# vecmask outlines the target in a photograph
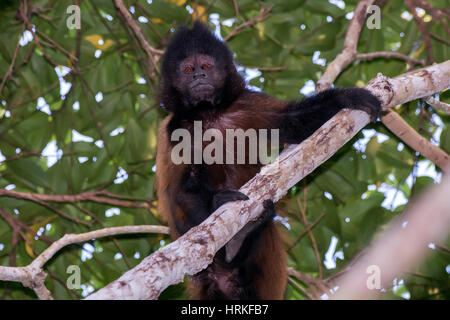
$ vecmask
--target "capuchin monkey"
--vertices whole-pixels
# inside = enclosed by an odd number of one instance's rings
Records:
[[[196,22],[191,30],[184,26],[175,34],[164,55],[162,69],[161,100],[163,107],[171,113],[160,125],[158,138],[156,179],[160,213],[167,217],[173,238],[175,239],[203,221],[220,206],[230,201],[247,200],[247,196],[237,190],[260,171],[261,163],[251,164],[191,163],[176,164],[171,160],[172,149],[176,143],[171,140],[172,133],[179,128],[193,133],[195,121],[201,121],[202,130],[216,129],[225,135],[225,129],[278,129],[280,144],[298,144],[308,137],[343,108],[358,109],[368,112],[373,122],[380,115],[380,101],[367,90],[362,88],[346,88],[330,89],[299,101],[284,101],[247,88],[243,78],[236,70],[231,51],[200,22]],[[248,224],[224,247],[217,252],[211,265],[191,278],[188,285],[190,297],[194,299],[283,299],[287,279],[285,250],[278,231],[273,221],[275,214],[274,204],[270,199],[263,202],[264,211],[259,219]]]

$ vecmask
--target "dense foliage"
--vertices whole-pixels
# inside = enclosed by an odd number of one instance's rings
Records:
[[[158,73],[149,74],[149,61],[140,43],[110,0],[80,1],[82,30],[69,29],[67,25],[69,0],[37,0],[26,2],[27,17],[23,19],[18,12],[23,1],[0,1],[0,73],[2,81],[14,60],[14,65],[0,92],[0,189],[49,195],[72,194],[104,190],[121,197],[122,206],[89,201],[66,202],[32,201],[9,195],[0,197],[0,265],[23,266],[28,264],[53,241],[68,233],[80,233],[111,226],[165,223],[154,208],[157,200],[154,188],[155,157],[158,122],[167,114],[158,104]],[[280,204],[281,228],[285,229],[290,266],[299,271],[324,279],[339,272],[374,239],[387,223],[402,212],[408,200],[427,186],[440,180],[439,169],[405,145],[380,123],[371,124],[327,162],[298,184]],[[310,94],[326,66],[342,49],[345,32],[357,1],[298,0],[234,1],[210,0],[124,1],[150,44],[155,48],[163,50],[173,30],[180,23],[190,23],[197,18],[208,22],[222,37],[226,37],[236,26],[257,16],[261,8],[273,7],[269,17],[235,35],[228,41],[241,71],[253,88],[285,99],[299,99],[305,94]],[[49,274],[47,286],[56,299],[78,299],[114,280],[145,257],[170,241],[170,237],[156,234],[140,234],[101,239],[67,247],[45,265]],[[358,45],[359,52],[396,51],[417,59],[426,59],[425,43],[416,23],[402,1],[381,1],[381,29],[363,28]],[[385,298],[430,299],[450,299],[449,242],[430,245],[430,257],[407,276],[395,280],[391,288],[386,288]],[[450,117],[419,100],[395,108],[407,122],[433,143],[450,152]],[[363,86],[379,72],[392,77],[407,71],[408,65],[401,60],[379,58],[369,61],[357,60],[338,77],[335,86]],[[427,12],[418,10],[433,35],[431,39],[435,63],[445,61],[450,55],[446,32]],[[0,282],[0,299],[35,299],[34,293],[17,283]],[[66,287],[67,269],[71,264],[81,267],[81,289],[71,290]],[[185,297],[182,284],[167,289],[159,298],[172,299]],[[286,292],[286,299],[304,299],[306,294],[290,283]],[[427,1],[437,8],[446,8],[447,0]],[[450,102],[448,91],[439,95],[442,101]],[[309,226],[313,224],[311,236],[307,233],[303,213]],[[31,231],[48,238],[36,240]]]

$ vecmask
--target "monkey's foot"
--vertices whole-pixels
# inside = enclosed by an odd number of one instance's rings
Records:
[[[236,190],[230,189],[224,189],[217,191],[214,195],[212,201],[212,212],[213,212],[221,206],[226,203],[231,202],[245,200],[249,200],[248,196]]]

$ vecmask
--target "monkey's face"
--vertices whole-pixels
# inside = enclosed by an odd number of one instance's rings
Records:
[[[188,107],[194,107],[203,102],[207,102],[213,105],[219,104],[221,93],[225,82],[226,74],[225,68],[212,57],[204,54],[195,54],[183,60],[179,65],[177,72],[178,80],[175,86],[181,93]]]

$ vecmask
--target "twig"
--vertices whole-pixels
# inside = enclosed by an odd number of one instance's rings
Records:
[[[305,296],[311,300],[317,300],[318,298],[310,293],[304,288],[295,281],[293,280],[291,276],[289,276],[288,279],[288,281],[302,292]]]
[[[45,59],[54,67],[58,67],[58,63],[57,63],[52,59],[51,59],[43,48],[40,40],[33,29],[33,27],[30,23],[28,19],[27,2],[28,1],[21,1],[19,7],[19,16],[20,18],[24,23],[26,27],[32,34],[34,43],[35,43],[42,53]]]
[[[342,52],[336,56],[336,57],[327,67],[323,75],[316,83],[316,92],[322,91],[330,87],[341,71],[345,69],[355,58],[357,54],[357,45],[360,33],[367,14],[367,9],[375,0],[361,0],[356,7],[354,11],[354,15],[349,25],[345,38]]]
[[[437,248],[443,251],[444,252],[448,253],[449,255],[450,253],[450,249],[442,245],[435,244],[436,248]]]
[[[262,8],[256,17],[249,20],[234,28],[224,39],[225,42],[229,41],[232,37],[236,36],[237,34],[241,32],[245,29],[250,27],[263,20],[270,16],[270,13],[273,7],[274,6],[271,6],[266,8]]]
[[[440,110],[448,114],[450,114],[450,105],[446,103],[439,101],[434,98],[430,96],[425,98],[424,97],[424,101],[436,109]]]
[[[38,156],[42,155],[38,152],[36,151],[25,151],[8,158],[6,158],[2,161],[5,162],[14,161],[16,160],[27,157],[34,156]],[[0,163],[2,163],[1,160]]]
[[[381,119],[385,126],[409,146],[420,153],[426,158],[433,162],[437,166],[446,171],[450,165],[450,156],[443,150],[435,146],[417,132],[399,115],[394,111],[389,110]]]
[[[415,9],[415,7],[414,3],[410,0],[404,0],[405,3],[416,22],[424,38],[426,50],[427,58],[427,63],[431,65],[434,61],[433,55],[432,44],[430,38],[430,34],[428,29],[424,22],[418,15]]]
[[[419,64],[423,66],[425,66],[425,62],[424,60],[411,58],[409,56],[396,52],[372,52],[374,53],[357,54],[356,59],[363,60],[371,60],[376,58],[380,58],[380,57],[389,59],[391,58],[403,60],[410,64]]]
[[[325,215],[324,211],[313,223],[309,224],[306,228],[299,236],[290,246],[287,250],[288,251],[295,247],[302,238],[311,230],[318,224]]]
[[[154,48],[149,45],[142,32],[138,25],[136,23],[131,15],[126,8],[121,0],[113,0],[116,6],[122,15],[125,19],[128,25],[133,31],[135,35],[139,40],[141,46],[146,53],[151,63],[151,66],[148,71],[150,79],[154,79],[153,70],[155,70],[158,74],[160,73],[157,64],[158,60],[163,53],[163,51]]]
[[[313,246],[315,256],[318,267],[319,278],[322,279],[323,277],[323,273],[322,262],[320,256],[320,254],[317,243],[309,225],[308,224],[306,216],[307,196],[307,188],[304,188],[304,202],[303,200],[304,205],[302,206],[298,197],[296,198],[298,206],[299,206],[301,214],[301,218],[302,222],[305,227]]]
[[[25,241],[31,246],[33,245],[30,241],[29,243],[29,238],[21,231],[24,230],[29,233],[34,237],[36,237],[40,240],[41,240],[50,244],[53,243],[53,240],[47,237],[42,235],[38,235],[37,233],[24,223],[18,219],[11,215],[2,208],[0,208],[0,215],[10,226],[13,230],[20,234]]]
[[[10,107],[11,110],[15,109],[34,101],[38,98],[41,97],[43,97],[53,90],[60,86],[60,82],[59,79],[55,82],[43,92],[37,94],[31,98],[25,101],[19,103]]]
[[[71,244],[85,242],[94,239],[116,235],[140,233],[158,233],[169,234],[169,229],[165,226],[142,225],[138,226],[126,226],[106,228],[80,234],[66,234],[60,239],[56,241],[35,259],[31,264],[35,267],[41,268],[51,257],[64,247]]]
[[[16,46],[12,59],[12,60],[7,72],[5,74],[2,79],[2,81],[0,85],[0,97],[4,86],[8,78],[9,77],[11,76],[13,72],[14,66],[18,53],[20,46],[20,39],[19,39]],[[25,25],[22,29],[21,35],[23,33],[25,29]]]
[[[286,66],[272,67],[268,67],[250,66],[245,66],[241,65],[241,67],[245,68],[254,69],[258,69],[260,71],[280,71],[288,69],[288,67]]]
[[[233,0],[233,4],[235,12],[235,16],[238,17],[239,17],[240,13],[239,12],[239,7],[236,0]]]
[[[450,46],[450,41],[447,40],[435,34],[430,32],[430,36],[434,38],[439,41],[443,42],[444,43],[448,46]]]
[[[53,47],[59,50],[63,53],[70,59],[75,63],[76,62],[78,62],[78,58],[65,49],[43,32],[36,28],[36,33],[47,40],[48,42],[49,40],[49,46]],[[77,34],[79,29],[78,30],[77,28]],[[46,44],[43,42],[42,42],[42,43]]]
[[[40,203],[46,201],[50,202],[67,203],[85,202],[86,201],[107,204],[114,206],[136,208],[144,208],[149,209],[151,206],[149,202],[139,203],[114,199],[122,196],[118,195],[115,195],[106,191],[107,190],[100,191],[86,192],[78,194],[68,195],[58,195],[40,194],[27,192],[23,192],[12,190],[0,189],[0,197],[3,196],[18,198]]]
[[[317,279],[311,275],[302,273],[290,267],[287,268],[288,275],[295,277],[306,285],[314,292],[313,294],[315,298],[316,299],[320,298],[321,295],[330,293],[330,290],[322,279]],[[314,287],[318,289],[314,291]]]
[[[434,7],[429,3],[423,0],[413,0],[414,6],[422,8],[429,12],[433,17],[435,19],[440,21],[444,28],[447,34],[450,35],[450,30],[448,25],[445,20],[446,19],[450,19],[450,15],[443,11]]]

